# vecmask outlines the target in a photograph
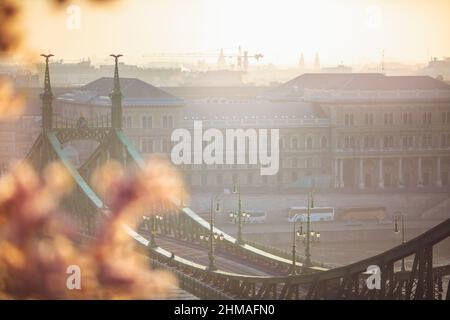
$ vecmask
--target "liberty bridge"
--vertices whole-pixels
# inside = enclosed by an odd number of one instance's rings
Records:
[[[257,243],[250,243],[241,238],[234,238],[213,225],[212,213],[209,222],[181,202],[176,204],[176,208],[162,219],[152,214],[142,222],[151,226],[151,230],[126,228],[128,233],[136,243],[137,249],[147,255],[153,267],[169,270],[177,276],[180,288],[201,299],[400,299],[404,300],[419,299],[450,299],[450,291],[448,279],[450,275],[450,265],[438,266],[433,265],[433,247],[450,236],[450,218],[413,239],[378,255],[339,268],[327,268],[296,256],[295,247],[292,255]],[[25,159],[38,171],[42,171],[51,161],[59,161],[67,170],[77,186],[62,204],[75,219],[82,234],[92,236],[107,209],[103,199],[94,191],[88,181],[94,171],[112,158],[125,167],[138,169],[144,166],[144,161],[122,130],[122,99],[118,63],[120,55],[111,55],[115,61],[113,88],[110,95],[112,115],[102,122],[81,118],[76,125],[54,117],[52,103],[54,98],[50,79],[49,60],[53,55],[42,55],[46,59],[44,89],[42,95],[42,131]],[[67,142],[80,139],[98,142],[97,148],[79,168],[75,168],[63,150],[63,145]],[[380,288],[370,290],[365,282],[369,276],[367,267],[377,265],[381,272]],[[412,268],[403,268],[402,260],[413,257]],[[186,252],[183,257],[173,252]]]

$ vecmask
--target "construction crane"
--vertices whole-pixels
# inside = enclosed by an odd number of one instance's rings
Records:
[[[264,57],[263,54],[259,53],[251,55],[249,55],[248,51],[242,51],[240,46],[237,54],[225,54],[222,48],[219,53],[205,52],[174,53],[167,53],[163,52],[155,53],[151,53],[143,55],[144,58],[181,58],[185,59],[194,58],[211,58],[218,57],[218,62],[216,63],[220,66],[226,66],[226,59],[236,59],[237,68],[247,70],[249,63],[249,59],[254,59],[258,61]]]

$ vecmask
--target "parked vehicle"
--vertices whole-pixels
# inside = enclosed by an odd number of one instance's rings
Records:
[[[335,217],[335,209],[332,207],[316,207],[314,208],[310,208],[310,219],[312,222],[327,221],[334,221]],[[294,216],[297,221],[307,221],[308,209],[307,207],[292,207],[289,209],[288,220],[290,222],[294,222]]]
[[[341,217],[338,219],[346,222],[357,221],[376,221],[380,222],[384,220],[387,216],[385,207],[355,207],[353,208],[349,208],[343,211],[339,216]]]

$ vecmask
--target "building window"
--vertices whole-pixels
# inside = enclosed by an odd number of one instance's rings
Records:
[[[422,115],[422,122],[424,125],[428,125],[431,124],[431,112],[424,112]]]
[[[293,137],[291,141],[291,148],[295,150],[296,149],[298,149],[298,139],[295,137]]]
[[[375,143],[374,138],[373,136],[364,136],[364,147],[367,148],[373,148],[375,147]]]
[[[351,113],[345,113],[344,118],[345,126],[350,126],[354,124],[354,115]]]
[[[168,140],[167,139],[163,139],[162,142],[162,149],[163,153],[168,153],[170,148],[170,144]]]
[[[403,139],[403,143],[402,143],[404,148],[409,148],[413,147],[413,136],[404,136]]]
[[[412,113],[410,112],[407,112],[403,113],[403,124],[406,125],[411,125],[412,123]]]
[[[311,150],[313,147],[313,137],[309,136],[306,139],[306,148],[307,150]]]
[[[327,138],[328,137],[323,136],[321,139],[321,147],[322,149],[326,149],[327,147],[327,141],[328,143]]]
[[[432,136],[430,135],[424,135],[422,139],[422,143],[424,147],[431,147],[432,145]]]
[[[132,128],[132,117],[130,116],[123,116],[122,122],[123,120],[123,126],[126,128]]]
[[[348,136],[346,136],[345,139],[345,148],[354,148],[355,146],[355,141],[354,137]]]
[[[294,182],[298,180],[298,173],[296,172],[292,172],[292,182]]]
[[[442,124],[450,124],[450,112],[442,112]]]
[[[384,139],[384,147],[387,148],[392,148],[394,145],[394,140],[393,136],[385,136]]]
[[[374,121],[374,117],[373,113],[365,113],[365,118],[364,116],[365,121],[365,125],[371,125],[369,126],[373,125]]]
[[[387,125],[392,125],[393,123],[393,113],[391,112],[389,113],[385,113],[384,116],[384,124]]]
[[[163,128],[173,128],[173,117],[171,116],[163,116]]]
[[[141,145],[141,152],[146,153],[152,153],[153,151],[153,140],[147,139],[143,139]]]
[[[298,166],[298,159],[294,158],[293,160],[292,158],[292,168],[297,168]]]
[[[153,126],[152,120],[152,116],[143,116],[142,119],[142,127],[145,128],[152,128]]]
[[[446,134],[448,135],[442,135],[441,138],[441,146],[444,147],[450,147],[450,134]]]

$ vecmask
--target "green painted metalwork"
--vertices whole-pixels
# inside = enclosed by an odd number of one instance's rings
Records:
[[[53,113],[52,103],[53,99],[53,95],[51,87],[49,67],[49,58],[55,56],[51,54],[47,55],[42,54],[41,56],[45,58],[45,69],[44,88],[44,92],[40,95],[43,102],[42,113],[42,122],[44,130],[48,130],[52,128],[53,119],[52,121]]]
[[[62,163],[69,173],[78,187],[82,190],[83,194],[95,205],[96,209],[103,209],[103,202],[96,194],[80,175],[76,168],[74,168],[70,161],[67,157],[62,149],[59,141],[54,132],[48,132],[47,136],[54,151],[58,157],[58,160]]]
[[[122,94],[120,88],[120,83],[118,65],[118,59],[123,56],[119,54],[120,55],[109,55],[115,59],[114,85],[113,90],[110,96],[111,97],[112,105],[111,116],[112,114],[112,127],[115,129],[122,129]]]
[[[450,266],[433,268],[431,254],[434,245],[450,236],[450,218],[420,236],[381,254],[340,268],[328,269],[316,266],[307,268],[297,261],[296,266],[303,271],[300,275],[263,277],[246,275],[208,269],[208,267],[171,254],[170,252],[157,246],[151,246],[148,240],[128,226],[123,226],[128,233],[147,254],[159,265],[174,268],[186,278],[186,285],[218,296],[222,295],[238,299],[267,299],[330,298],[334,299],[349,298],[369,298],[430,299],[442,297],[442,290],[436,289],[443,276],[450,275]],[[43,132],[34,144],[26,159],[37,169],[41,170],[53,160],[58,160],[64,165],[76,183],[76,189],[63,202],[77,218],[82,230],[89,235],[93,234],[96,224],[103,216],[107,208],[86,181],[96,168],[112,158],[127,166],[143,167],[145,162],[121,130],[122,124],[121,97],[117,55],[115,59],[115,75],[113,92],[111,96],[113,121],[111,127],[82,126],[75,128],[52,126],[51,104],[53,97],[51,90],[48,62],[50,56],[46,56],[46,72],[43,98]],[[177,203],[179,209],[157,226],[161,234],[170,234],[187,241],[199,241],[200,235],[210,231],[210,224],[189,208]],[[219,248],[238,257],[243,261],[251,261],[270,268],[288,271],[291,267],[291,260],[266,251],[246,243],[240,243],[233,237],[214,227],[213,232],[223,235],[224,239]],[[95,140],[101,143],[79,172],[71,163],[61,148],[61,143],[80,138]],[[369,265],[378,265],[382,270],[382,290],[368,291],[364,281],[367,276],[366,270]],[[395,272],[394,263],[410,255],[416,256],[411,271]],[[199,282],[192,283],[191,279],[201,280],[204,286],[199,289]]]

